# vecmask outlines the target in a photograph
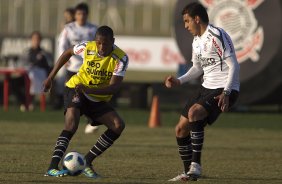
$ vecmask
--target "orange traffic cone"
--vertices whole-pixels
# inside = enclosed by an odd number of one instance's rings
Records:
[[[157,96],[153,96],[151,108],[151,111],[149,119],[148,126],[151,128],[153,128],[161,126],[160,116],[159,105],[159,97]]]
[[[41,112],[45,112],[46,108],[46,103],[45,94],[43,93],[41,94],[40,95],[40,108]]]

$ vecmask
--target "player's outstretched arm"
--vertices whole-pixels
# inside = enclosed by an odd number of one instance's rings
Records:
[[[166,76],[165,82],[165,86],[168,88],[170,88],[180,85],[180,80],[175,77],[171,75],[167,77]]]
[[[98,88],[89,88],[81,84],[80,84],[76,86],[76,90],[89,94],[104,95],[112,95],[116,93],[120,89],[123,79],[123,77],[121,76],[114,76],[116,75],[112,76],[111,80],[109,85],[104,87]]]
[[[73,52],[73,48],[70,48],[68,49],[64,52],[63,53],[59,58],[54,67],[48,76],[46,80],[43,81],[43,90],[44,92],[48,92],[50,89],[52,85],[52,81],[57,73],[60,69],[70,58],[74,53]]]

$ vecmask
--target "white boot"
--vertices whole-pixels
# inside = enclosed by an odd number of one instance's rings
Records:
[[[197,162],[192,162],[190,166],[190,168],[188,172],[187,173],[188,176],[191,177],[195,178],[196,179],[200,177],[201,176],[201,172],[202,170],[200,164],[196,163]]]
[[[173,178],[167,181],[188,181],[189,180],[189,176],[184,172],[181,174],[180,174]]]

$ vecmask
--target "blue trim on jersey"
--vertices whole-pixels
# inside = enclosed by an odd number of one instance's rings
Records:
[[[78,47],[82,45],[82,46],[86,47],[87,42],[84,42],[80,43],[76,46]]]
[[[128,57],[129,56],[125,55],[125,60],[123,60],[123,58],[119,61],[123,62],[123,66],[122,71],[125,71],[128,61]]]
[[[125,71],[128,61],[128,56],[126,55],[124,55],[125,59],[124,61],[122,57],[121,60],[116,54],[112,54],[112,57],[118,60],[123,63],[123,66],[122,71]]]
[[[223,38],[223,35],[220,29],[216,27],[212,26],[214,25],[209,25],[219,31],[220,35],[218,35],[213,32],[211,32],[213,31],[209,29],[208,32],[212,34],[214,37],[218,38],[221,43],[223,47],[224,53],[226,49]],[[217,53],[221,61],[221,70],[222,72],[223,58],[219,55],[221,54]]]
[[[208,32],[209,32],[214,36],[218,38],[221,42],[224,50],[225,52],[226,49],[223,38],[223,35],[220,29],[216,27],[213,26],[213,25],[209,25],[219,31],[220,35],[215,34],[217,33],[211,32],[213,31],[209,29]]]

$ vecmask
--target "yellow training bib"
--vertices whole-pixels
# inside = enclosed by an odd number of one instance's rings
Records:
[[[99,88],[103,87],[108,86],[115,70],[119,62],[126,54],[122,50],[117,47],[114,49],[110,55],[105,57],[99,56],[95,40],[91,42],[88,42],[84,51],[84,58],[83,63],[80,68],[78,73],[70,78],[70,80],[65,85],[70,88],[75,88],[75,85],[82,84],[90,88]],[[101,95],[87,94],[86,96],[92,100],[97,101],[109,101],[113,95]]]

